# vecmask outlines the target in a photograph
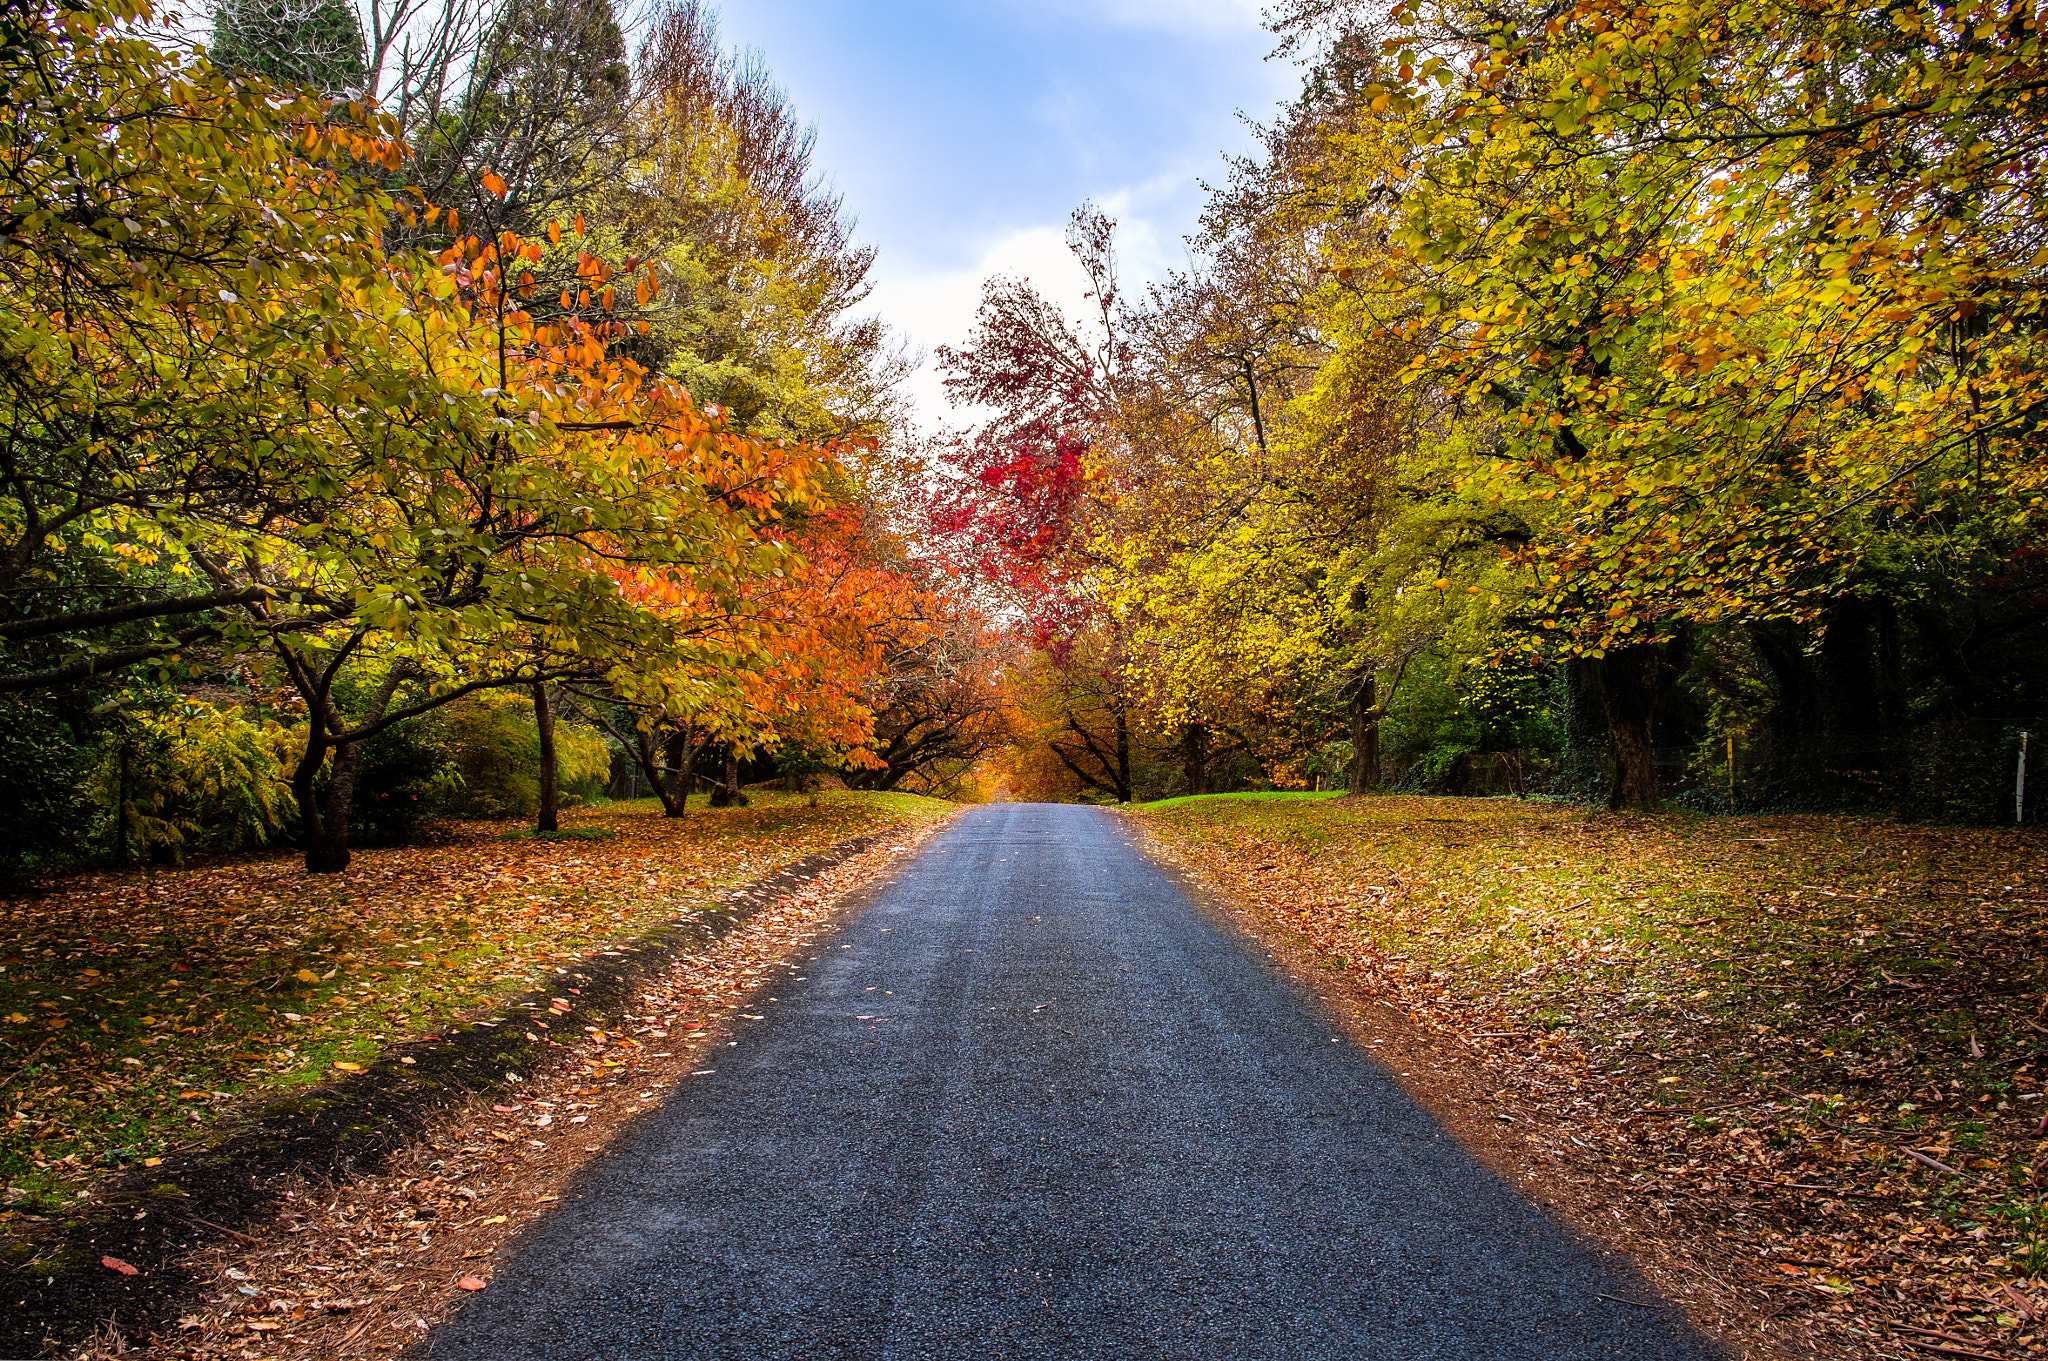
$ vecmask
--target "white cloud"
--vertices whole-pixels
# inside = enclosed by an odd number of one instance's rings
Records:
[[[1052,0],[1048,3],[1041,2],[1018,6],[1037,18],[1055,17],[1064,21],[1162,32],[1179,35],[1215,38],[1262,31],[1261,0]]]
[[[973,265],[963,269],[921,272],[913,265],[884,255],[877,264],[870,306],[895,332],[926,352],[925,363],[906,383],[920,425],[928,429],[967,422],[972,414],[951,409],[934,359],[937,347],[964,343],[971,330],[985,279],[998,275],[1025,279],[1077,321],[1091,310],[1087,278],[1065,243],[1066,222],[1013,230],[985,246]],[[1121,285],[1133,301],[1146,285],[1187,264],[1186,250],[1176,231],[1161,224],[1180,221],[1193,180],[1187,173],[1170,174],[1102,196],[1097,204],[1118,222],[1116,242]]]
[[[1077,313],[1087,287],[1084,274],[1065,245],[1063,224],[1019,230],[988,245],[971,268],[926,274],[883,256],[875,272],[877,283],[869,303],[892,329],[926,352],[925,363],[907,382],[919,423],[927,429],[964,420],[950,409],[933,354],[940,345],[959,345],[968,337],[981,296],[983,281],[994,274],[1029,279],[1041,293]]]

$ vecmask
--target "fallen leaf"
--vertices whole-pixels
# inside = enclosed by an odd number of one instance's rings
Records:
[[[479,1291],[486,1288],[486,1282],[473,1276],[462,1276],[456,1283],[457,1288],[469,1292]]]
[[[137,1276],[141,1274],[139,1270],[123,1260],[110,1256],[104,1256],[99,1260],[102,1266],[125,1276]]]

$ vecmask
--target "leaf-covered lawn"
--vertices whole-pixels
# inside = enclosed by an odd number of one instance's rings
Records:
[[[540,972],[607,941],[628,938],[730,886],[864,832],[946,814],[952,805],[909,795],[826,793],[814,809],[800,796],[757,794],[750,809],[693,808],[683,820],[664,819],[652,800],[577,812],[557,839],[537,839],[508,824],[463,824],[441,845],[361,850],[345,875],[309,877],[290,853],[185,869],[163,868],[72,877],[35,896],[0,897],[0,1103],[6,1114],[0,1161],[8,1202],[26,1209],[65,1198],[107,1168],[158,1156],[245,1092],[294,1086],[367,1061],[387,1044],[534,982]]]
[[[2047,1133],[2048,841],[2032,833],[1897,825],[1838,817],[1716,818],[1595,814],[1563,805],[1435,798],[1256,801],[1217,797],[1146,810],[1145,820],[1273,928],[1484,1055],[1508,1075],[1501,1110],[1532,1109],[1586,1153],[1562,1149],[1647,1213],[1721,1234],[1778,1282],[1778,1317],[1811,1314],[1818,1329],[1853,1350],[1895,1333],[1887,1348],[1987,1348],[1994,1354],[2029,1353],[2048,1332],[2030,1316],[2048,1279],[2048,1203],[2040,1192],[2039,1139]]]

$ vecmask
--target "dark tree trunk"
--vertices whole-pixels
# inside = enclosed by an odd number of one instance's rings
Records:
[[[131,744],[124,737],[119,754],[119,783],[117,803],[117,864],[126,869],[130,860],[129,800],[130,790]]]
[[[1757,787],[1750,797],[1768,804],[1788,786],[1800,786],[1818,778],[1820,769],[1822,689],[1805,649],[1806,634],[1802,627],[1789,621],[1771,621],[1751,627],[1750,640],[1771,674],[1774,694],[1768,723],[1769,749],[1751,756],[1749,765],[1763,775],[1749,779]]]
[[[722,743],[722,781],[714,788],[711,798],[712,806],[721,808],[733,806],[746,807],[749,802],[739,789],[739,759],[736,745],[730,742]]]
[[[694,788],[695,728],[693,724],[686,724],[670,734],[665,743],[664,755],[667,767],[666,778],[660,781],[665,817],[683,817],[687,809],[687,798]]]
[[[1614,777],[1609,801],[1610,807],[1647,810],[1656,806],[1657,784],[1654,760],[1654,719],[1663,686],[1665,668],[1661,648],[1655,643],[1632,643],[1610,650],[1600,662],[1601,691],[1614,759]]]
[[[308,873],[340,873],[350,865],[349,825],[362,743],[358,742],[334,743],[332,737],[347,728],[331,701],[331,674],[315,694],[308,696],[310,713],[308,745],[294,774],[293,789],[300,806],[305,845],[305,862]],[[366,725],[381,719],[401,685],[414,674],[408,663],[395,664],[381,681],[363,718]],[[330,751],[329,776],[323,791],[318,784],[319,769]]]
[[[1067,715],[1067,727],[1079,744],[1079,751],[1070,751],[1056,739],[1049,744],[1053,753],[1080,782],[1083,788],[1096,790],[1126,803],[1133,801],[1130,771],[1130,731],[1123,710],[1119,707],[1114,710],[1116,729],[1114,746],[1099,740],[1080,724],[1070,710]],[[1085,769],[1081,763],[1083,757],[1094,769]]]
[[[554,716],[546,683],[536,682],[532,692],[539,747],[539,803],[537,819],[537,831],[545,833],[559,831],[559,791]]]
[[[1131,736],[1129,723],[1124,706],[1120,703],[1115,706],[1116,730],[1116,794],[1120,803],[1127,804],[1133,802],[1133,789],[1131,777]]]
[[[1380,787],[1383,781],[1380,741],[1380,715],[1378,707],[1378,680],[1376,672],[1368,670],[1360,674],[1353,685],[1349,708],[1349,725],[1353,754],[1347,778],[1350,793],[1357,794]]]
[[[1607,721],[1601,691],[1599,660],[1574,656],[1566,662],[1564,719],[1566,740],[1565,777],[1571,796],[1583,800],[1609,796],[1612,784],[1612,758],[1607,736]]]
[[[1831,743],[1853,749],[1864,745],[1882,725],[1880,709],[1881,701],[1872,612],[1865,600],[1853,595],[1836,600],[1828,609],[1819,650],[1823,723]]]
[[[1205,795],[1211,793],[1210,772],[1210,737],[1207,725],[1200,722],[1192,722],[1186,725],[1180,746],[1184,776],[1188,795]]]
[[[355,786],[360,761],[361,743],[351,742],[335,746],[329,769],[329,776],[322,800],[323,835],[319,844],[308,849],[308,869],[312,872],[337,873],[346,870],[352,859],[348,836]]]
[[[658,748],[654,741],[644,729],[636,725],[633,732],[633,750],[639,773],[645,777],[652,792],[662,804],[664,816],[672,818],[682,816],[684,811],[674,795],[672,769],[664,767],[664,758],[677,739],[672,735],[666,739],[663,748]]]

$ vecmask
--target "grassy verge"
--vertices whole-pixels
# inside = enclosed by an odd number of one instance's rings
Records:
[[[212,1121],[215,1111],[250,1093],[292,1088],[365,1063],[390,1041],[429,1030],[454,1014],[532,985],[540,971],[606,942],[636,935],[723,885],[743,883],[848,837],[945,814],[952,805],[912,796],[836,792],[819,797],[760,794],[748,809],[694,808],[684,820],[664,819],[652,799],[573,813],[563,835],[538,839],[509,824],[464,824],[440,845],[361,850],[347,874],[309,878],[289,854],[205,866],[79,876],[0,903],[0,1103],[5,1113],[0,1165],[7,1204],[26,1211],[58,1208],[109,1168],[150,1160]]]
[[[2042,1338],[2038,1283],[2048,1279],[2048,1201],[2041,1192],[2040,1138],[2047,1133],[2048,840],[2007,831],[1914,827],[1833,817],[1719,818],[1593,814],[1563,805],[1429,798],[1258,801],[1226,796],[1149,806],[1139,816],[1275,931],[1437,1029],[1502,1072],[1501,1119],[1531,1111],[1565,1157],[1679,1240],[1713,1244],[1773,1291],[1773,1317],[1801,1314],[1841,1351],[2032,1354]]]

